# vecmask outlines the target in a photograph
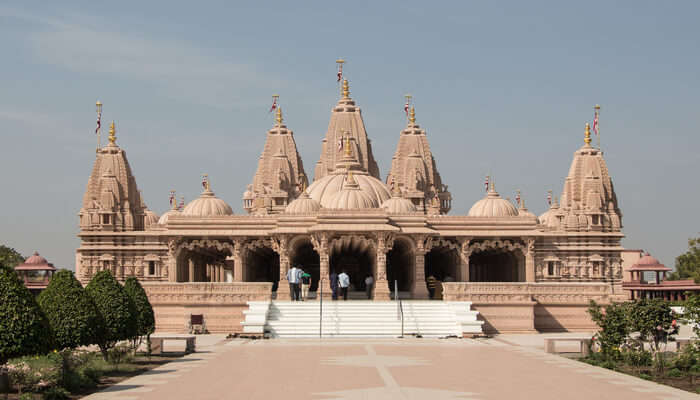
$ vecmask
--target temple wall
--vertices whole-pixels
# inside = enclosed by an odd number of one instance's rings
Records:
[[[447,301],[470,301],[474,310],[480,311],[480,319],[485,321],[484,332],[489,333],[553,332],[570,331],[589,331],[597,328],[586,312],[590,299],[602,304],[623,300],[610,284],[602,283],[511,283],[507,282],[487,283],[452,282],[443,284],[443,299]]]
[[[272,283],[259,282],[213,283],[202,282],[198,283],[144,283],[143,286],[154,309],[156,320],[156,332],[187,333],[190,314],[203,314],[207,329],[212,333],[226,333],[243,332],[241,323],[245,318],[243,311],[248,308],[247,301],[254,301],[269,300],[271,295]]]

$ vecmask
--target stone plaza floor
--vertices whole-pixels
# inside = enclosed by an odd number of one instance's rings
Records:
[[[696,399],[700,396],[559,356],[543,353],[543,339],[548,335],[502,335],[489,339],[369,339],[225,340],[222,335],[197,336],[197,352],[120,383],[101,392],[90,395],[88,399],[355,399],[547,399],[617,399]],[[557,349],[575,351],[576,345],[563,345]]]

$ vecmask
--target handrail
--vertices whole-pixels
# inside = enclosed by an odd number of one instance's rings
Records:
[[[401,335],[398,337],[403,339],[404,335],[404,314],[402,305],[402,301],[399,295],[398,288],[398,284],[396,279],[395,281],[395,286],[394,290],[395,296],[395,301],[397,301],[397,319],[400,319],[401,323]]]
[[[323,311],[323,307],[322,309],[323,301],[323,279],[321,278],[320,277],[319,281],[317,293],[320,292],[319,299],[319,338],[322,338],[322,331]]]

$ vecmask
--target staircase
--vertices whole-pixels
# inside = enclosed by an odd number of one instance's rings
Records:
[[[352,301],[329,301],[323,303],[322,337],[397,337],[401,335],[401,320],[397,301],[379,301],[356,300]],[[418,335],[425,337],[439,337],[454,336],[461,337],[465,334],[481,333],[482,321],[477,320],[478,311],[471,311],[471,302],[454,302],[407,300],[401,302],[403,310],[403,336]],[[246,320],[242,325],[250,327],[254,324],[263,329],[267,337],[290,338],[319,337],[320,303],[315,301],[300,302],[282,301],[250,304],[250,308],[258,311],[246,313]],[[262,315],[265,315],[264,329],[261,323]],[[267,312],[263,314],[266,304]]]

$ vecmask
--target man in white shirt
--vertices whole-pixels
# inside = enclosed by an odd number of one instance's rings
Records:
[[[348,274],[344,271],[338,276],[338,278],[339,284],[343,298],[343,300],[347,300],[347,296],[348,288],[350,284],[350,278]]]
[[[294,266],[288,270],[287,275],[287,279],[289,283],[290,292],[290,296],[292,301],[297,301],[299,298],[299,279],[301,275],[300,270]]]

